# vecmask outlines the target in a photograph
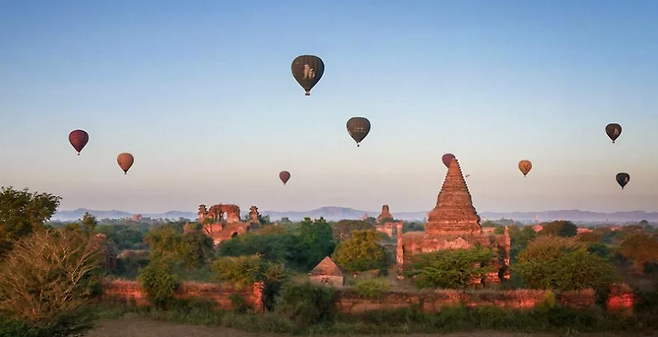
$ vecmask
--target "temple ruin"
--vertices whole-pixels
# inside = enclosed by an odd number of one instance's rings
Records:
[[[505,230],[504,235],[482,230],[480,219],[472,203],[472,199],[457,159],[454,159],[450,164],[444,181],[438,196],[435,208],[428,213],[428,219],[425,225],[425,232],[411,232],[398,235],[396,257],[399,270],[403,268],[405,260],[415,254],[426,253],[448,249],[468,249],[480,245],[491,248],[495,252],[502,257],[494,259],[491,263],[497,267],[498,271],[485,276],[483,280],[476,281],[476,283],[484,282],[499,282],[502,278],[509,279],[510,247],[509,230]],[[402,232],[402,224],[396,224],[398,234]]]
[[[380,214],[376,220],[375,229],[380,232],[387,235],[388,237],[393,238],[394,229],[398,228],[397,227],[397,223],[394,218],[389,209],[389,205],[383,205],[382,210]],[[401,221],[398,223],[402,223]]]
[[[258,208],[255,206],[251,206],[248,221],[242,221],[240,217],[240,209],[237,205],[231,204],[216,204],[207,209],[205,204],[201,204],[198,210],[198,222],[202,224],[201,231],[210,237],[216,245],[224,241],[255,228],[260,227]]]

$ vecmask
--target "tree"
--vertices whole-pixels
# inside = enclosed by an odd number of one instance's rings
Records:
[[[384,248],[378,244],[381,240],[381,234],[375,231],[365,230],[359,230],[352,233],[352,237],[339,244],[335,250],[333,259],[341,266],[350,271],[364,271],[376,269],[382,269],[386,267],[388,263],[388,257]]]
[[[552,236],[540,236],[529,244],[525,250],[520,254],[516,263],[511,268],[523,278],[527,286],[538,289],[554,289],[566,291],[590,288],[599,289],[603,286],[609,284],[612,278],[614,270],[610,264],[599,256],[589,253],[586,246],[572,238],[567,238]]]
[[[220,281],[229,282],[235,286],[239,290],[250,286],[259,281],[266,283],[281,283],[286,276],[282,265],[265,261],[257,254],[252,256],[228,257],[220,258],[214,261],[212,268],[215,273],[215,277]]]
[[[493,253],[490,249],[479,247],[474,249],[468,249],[446,250],[425,254],[415,256],[409,270],[404,273],[409,276],[415,276],[414,285],[418,288],[449,288],[453,289],[466,287],[472,283],[474,279],[482,277],[487,273],[494,270],[488,265],[494,257]]]
[[[543,229],[539,233],[539,235],[545,235],[565,237],[572,237],[577,235],[577,226],[569,221],[560,220],[558,221],[554,221],[543,225]]]
[[[580,234],[576,236],[576,240],[582,242],[589,242],[593,243],[600,242],[603,236],[604,235],[593,232],[586,232]]]
[[[6,188],[2,187],[0,191],[0,257],[6,252],[11,249],[13,242],[21,238],[29,235],[39,229],[44,229],[44,223],[52,217],[55,213],[60,204],[61,197],[46,193],[30,192],[26,189],[21,191],[15,190],[11,187]]]
[[[658,242],[653,240],[650,236],[643,234],[632,234],[626,237],[619,246],[619,252],[625,257],[633,260],[633,267],[636,273],[644,273],[645,263],[658,262]]]
[[[96,227],[98,224],[96,217],[92,215],[87,212],[86,211],[80,223],[85,232],[89,235],[93,234],[95,231]]]
[[[340,241],[345,240],[351,237],[352,232],[356,230],[373,230],[375,229],[374,225],[366,221],[360,220],[339,220],[332,228],[333,232],[333,236]]]
[[[214,244],[212,240],[203,233],[199,232],[184,233],[178,249],[184,263],[187,268],[197,268],[203,266],[210,257],[212,256]]]
[[[51,336],[56,333],[61,336],[82,332],[91,327],[91,317],[89,311],[82,309],[88,302],[91,293],[100,280],[98,272],[101,266],[102,254],[93,239],[80,232],[54,231],[39,231],[16,242],[13,249],[7,253],[5,259],[0,267],[0,316],[5,315],[43,331],[51,331],[45,334]]]
[[[174,295],[179,286],[178,278],[177,275],[172,273],[171,264],[167,261],[156,259],[158,260],[153,260],[145,267],[138,270],[138,280],[142,288],[146,293],[150,301],[154,303],[158,307],[165,307],[167,303],[174,299]]]
[[[163,259],[171,262],[179,258],[179,249],[182,238],[183,237],[172,228],[167,226],[165,227],[159,228],[148,233],[145,237],[145,242],[149,245],[151,257],[153,259]]]
[[[333,242],[332,227],[322,218],[314,220],[316,221],[311,222],[310,218],[305,218],[301,225],[299,238],[303,246],[302,249],[306,258],[306,268],[311,269],[327,256],[331,255],[335,248],[335,243]]]

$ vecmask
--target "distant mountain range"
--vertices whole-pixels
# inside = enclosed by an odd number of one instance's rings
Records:
[[[528,212],[514,212],[508,213],[486,212],[479,213],[483,220],[513,219],[519,221],[531,221],[537,218],[539,221],[568,220],[575,222],[637,222],[643,220],[651,222],[658,222],[658,212],[649,213],[642,211],[604,213],[574,210],[558,210],[554,211]],[[361,219],[364,214],[376,217],[381,212],[377,211],[365,211],[344,207],[329,206],[303,212],[293,211],[282,212],[274,211],[260,211],[264,215],[269,215],[272,220],[277,220],[286,217],[292,221],[299,221],[305,217],[316,218],[322,217],[329,221],[336,221],[344,219]],[[134,213],[116,210],[104,211],[84,209],[83,208],[70,211],[58,211],[51,220],[69,221],[81,219],[86,211],[100,219],[108,218],[112,219],[133,217]],[[184,218],[192,220],[197,219],[197,212],[191,212],[169,211],[171,212],[153,214],[143,213],[143,217],[166,219],[175,219]],[[427,215],[427,211],[421,212],[391,212],[396,218],[406,220],[423,220]],[[240,216],[245,217],[249,211],[244,211]]]

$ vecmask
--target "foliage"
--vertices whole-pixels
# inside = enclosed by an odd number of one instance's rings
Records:
[[[403,224],[403,228],[402,233],[417,231],[424,231],[425,227],[423,223],[421,222],[404,222]]]
[[[512,265],[512,269],[517,272],[524,280],[527,286],[532,288],[564,290],[564,291],[590,288],[599,289],[610,282],[613,274],[613,267],[601,257],[588,252],[587,247],[571,238],[540,236],[535,240],[519,255],[517,263]]]
[[[619,252],[625,257],[633,260],[634,270],[639,273],[644,273],[645,263],[658,262],[658,241],[656,241],[646,234],[640,233],[642,234],[632,234],[626,237],[619,246]]]
[[[163,227],[150,231],[145,237],[145,242],[149,245],[151,257],[152,260],[159,259],[170,261],[175,261],[179,256],[178,248],[182,240],[182,236],[173,229],[169,227]]]
[[[9,250],[11,249],[13,242],[34,232],[43,228],[44,223],[54,215],[60,204],[61,197],[46,193],[30,192],[26,189],[21,191],[15,190],[11,187],[2,187],[0,190],[0,257]]]
[[[306,259],[305,263],[307,268],[310,269],[316,266],[320,261],[334,252],[335,244],[333,241],[332,229],[330,225],[322,218],[311,221],[310,218],[305,218],[301,225],[299,237],[302,246],[301,249]]]
[[[145,268],[141,268],[138,273],[138,280],[142,288],[146,293],[149,300],[157,306],[162,307],[166,306],[166,304],[174,299],[174,295],[179,286],[177,275],[173,274],[171,266],[167,261],[161,260],[152,260]]]
[[[239,290],[250,287],[256,282],[263,282],[272,286],[278,286],[285,280],[286,276],[282,265],[265,261],[261,259],[257,254],[253,256],[223,257],[218,259],[213,262],[212,269],[215,273],[215,277],[220,281],[229,282]]]
[[[590,253],[598,256],[608,261],[612,258],[610,250],[607,245],[604,244],[600,242],[590,242],[588,243],[587,244],[587,249]]]
[[[564,237],[572,237],[577,235],[577,226],[569,221],[561,220],[557,220],[559,221],[555,221],[543,224],[543,229],[538,233],[541,235],[555,236]]]
[[[361,279],[357,280],[354,286],[354,290],[362,297],[372,299],[380,298],[383,293],[391,291],[392,288],[390,283],[387,279],[383,278],[375,278],[371,279]]]
[[[335,314],[334,303],[336,299],[336,294],[333,288],[321,286],[316,286],[309,283],[301,285],[289,284],[283,289],[279,303],[277,304],[276,311],[294,322],[297,327],[305,327],[322,322],[329,322],[333,321]]]
[[[333,258],[336,263],[347,270],[352,271],[363,271],[377,269],[383,269],[387,266],[389,258],[383,247],[378,244],[381,239],[381,234],[375,231],[363,230],[353,232],[351,238],[340,243],[335,250]]]
[[[577,241],[582,242],[589,242],[593,243],[600,242],[603,236],[603,235],[598,233],[592,232],[586,232],[580,234],[576,236]]]
[[[350,238],[353,231],[358,230],[376,230],[373,224],[366,221],[360,220],[341,220],[334,224],[332,229],[333,233],[333,237],[340,241],[342,241]]]
[[[83,310],[94,288],[101,281],[97,272],[101,268],[102,255],[94,241],[87,236],[77,232],[39,231],[16,242],[12,251],[8,252],[0,268],[0,316],[4,316],[47,334],[65,336],[69,334],[83,331],[91,327],[91,316]]]
[[[511,246],[510,254],[512,263],[516,262],[516,258],[520,252],[526,248],[529,242],[533,240],[537,237],[537,233],[532,227],[528,226],[524,226],[521,228],[515,225],[509,227]]]
[[[446,250],[424,254],[420,254],[414,257],[409,268],[404,274],[415,278],[414,285],[418,288],[464,288],[471,284],[474,279],[483,276],[487,273],[493,271],[492,268],[487,266],[494,259],[494,254],[489,248],[477,247],[474,249],[468,249]]]
[[[243,234],[224,242],[220,245],[219,252],[220,256],[248,256],[257,254],[267,261],[285,263],[291,266],[297,266],[301,265],[306,266],[306,261],[300,240],[298,236],[287,233],[276,233],[264,234],[258,233],[247,233]],[[276,228],[275,225],[270,227]]]
[[[188,268],[198,268],[204,265],[208,259],[212,257],[213,251],[213,241],[208,236],[201,232],[191,232],[183,235],[180,243],[177,249],[182,258],[184,265]]]

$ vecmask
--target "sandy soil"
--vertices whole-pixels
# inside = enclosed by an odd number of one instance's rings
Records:
[[[127,337],[220,337],[280,337],[284,335],[271,334],[251,333],[238,330],[218,327],[208,327],[188,325],[177,325],[170,323],[164,322],[134,319],[120,319],[116,320],[106,320],[101,322],[98,328],[89,333],[89,337],[112,337],[116,336]],[[540,333],[535,334],[521,333],[507,333],[482,331],[480,332],[458,333],[439,335],[446,337],[555,337],[561,335]],[[613,337],[632,336],[629,334],[580,334],[576,336],[589,337]],[[426,337],[434,335],[410,334],[408,335],[390,335],[386,337]]]

